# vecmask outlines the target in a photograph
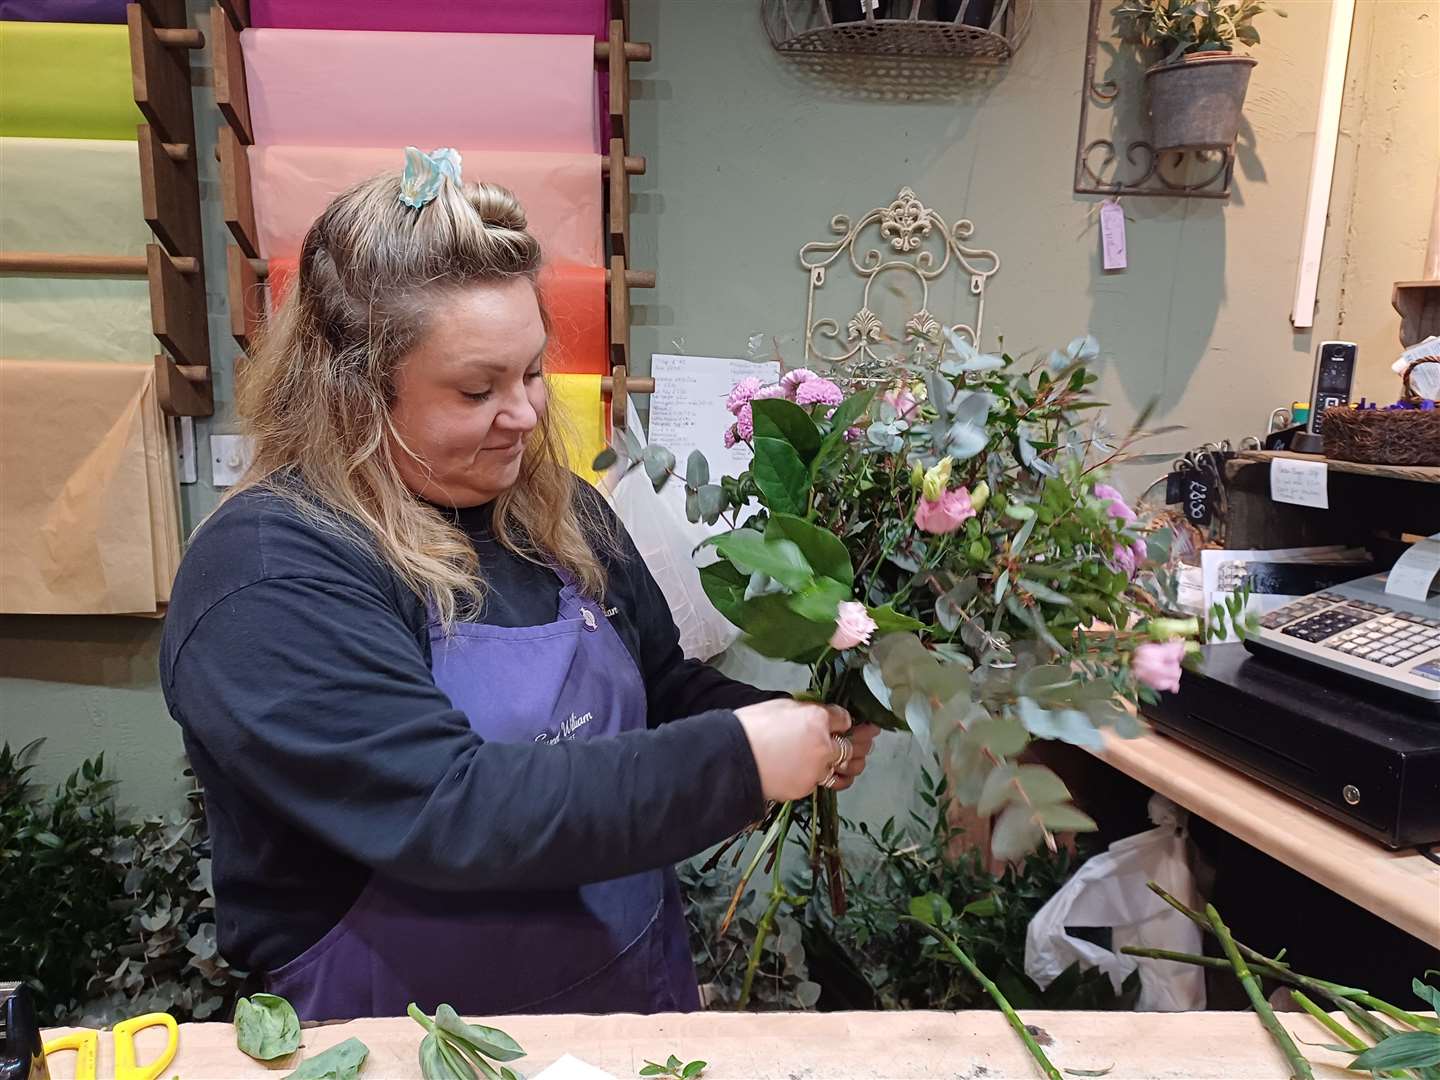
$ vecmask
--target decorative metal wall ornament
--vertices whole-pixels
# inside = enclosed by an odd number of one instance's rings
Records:
[[[954,264],[968,277],[968,292],[974,299],[974,322],[950,324],[948,329],[979,347],[987,280],[1001,268],[998,253],[965,245],[975,229],[972,221],[963,218],[951,225],[920,201],[912,189],[904,186],[890,205],[872,209],[853,224],[846,214],[831,218],[831,229],[840,239],[806,243],[798,254],[809,275],[804,341],[806,360],[831,364],[851,382],[886,381],[891,370],[891,349],[896,343],[919,337],[939,345],[942,356],[945,344],[944,326],[929,309],[930,285]],[[876,282],[885,274],[899,274],[919,284],[920,307],[907,312],[898,333],[890,332],[871,297]],[[864,283],[859,306],[843,321],[828,316],[816,317],[817,292],[826,287],[828,272],[847,264]],[[873,227],[877,236],[869,240],[862,239],[862,233]]]
[[[1096,80],[1100,14],[1103,0],[1090,0],[1090,4],[1075,162],[1074,191],[1079,194],[1115,196],[1160,196],[1229,199],[1235,160],[1235,148],[1158,152],[1147,139],[1122,140],[1106,137],[1090,138],[1091,106],[1108,111],[1112,117],[1110,135],[1115,136],[1122,103],[1133,106],[1121,120],[1140,127],[1147,121],[1139,71],[1127,83],[1135,88],[1133,96],[1122,101],[1122,83],[1114,79]]]

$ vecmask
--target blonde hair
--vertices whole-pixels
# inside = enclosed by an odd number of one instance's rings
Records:
[[[308,518],[327,528],[374,544],[386,564],[436,613],[446,628],[480,608],[486,590],[470,538],[440,511],[416,498],[400,477],[391,448],[403,445],[390,419],[397,367],[425,333],[435,299],[468,285],[520,277],[536,283],[542,252],[513,193],[496,185],[443,182],[436,200],[417,211],[399,202],[400,174],[386,174],[360,183],[335,198],[307,232],[290,295],[264,328],[236,380],[238,408],[256,447],[248,477],[226,496],[262,486],[288,497]],[[501,545],[531,561],[555,564],[571,573],[590,596],[602,597],[606,578],[597,551],[614,543],[602,520],[576,511],[575,478],[567,462],[551,405],[526,443],[518,482],[494,502],[494,530]]]

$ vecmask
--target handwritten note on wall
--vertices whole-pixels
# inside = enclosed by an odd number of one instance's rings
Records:
[[[1328,470],[1325,462],[1284,458],[1277,458],[1272,461],[1270,473],[1270,488],[1272,501],[1289,504],[1328,509]]]
[[[724,405],[732,387],[746,376],[759,378],[765,384],[779,379],[779,365],[775,362],[756,363],[739,359],[665,354],[653,354],[650,368],[657,385],[650,404],[649,441],[669,448],[676,456],[677,468],[682,474],[691,451],[699,449],[708,460],[712,482],[724,475],[738,475],[748,467],[752,452],[743,442],[726,449],[723,434],[735,421]],[[677,501],[683,514],[684,492],[683,484],[668,484],[662,494]]]

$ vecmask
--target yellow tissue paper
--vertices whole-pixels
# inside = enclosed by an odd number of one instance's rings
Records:
[[[606,428],[600,375],[553,374],[546,379],[550,390],[550,409],[559,415],[571,470],[593,484],[599,477],[592,467],[595,458],[607,445]]]
[[[0,135],[51,138],[134,140],[143,117],[134,102],[127,27],[123,25],[0,21]]]

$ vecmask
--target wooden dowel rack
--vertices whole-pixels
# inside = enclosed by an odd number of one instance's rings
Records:
[[[651,61],[655,52],[650,44],[627,40],[628,4],[625,0],[609,0],[606,36],[594,43],[594,61],[604,67],[609,94],[608,117],[611,138],[599,160],[605,190],[602,204],[607,252],[605,259],[611,375],[602,377],[602,392],[612,398],[612,425],[623,429],[628,419],[628,395],[653,392],[654,380],[629,377],[631,312],[630,289],[656,287],[657,272],[630,268],[632,249],[629,226],[630,176],[646,174],[648,164],[645,156],[632,153],[629,144],[629,63]],[[236,243],[227,248],[227,285],[233,337],[246,348],[264,313],[259,286],[269,277],[269,261],[261,257],[252,196],[247,147],[254,143],[239,33],[249,25],[249,0],[217,0],[210,21],[210,43],[215,65],[215,99],[226,122],[218,132],[216,153],[220,166],[221,198],[225,221]]]

